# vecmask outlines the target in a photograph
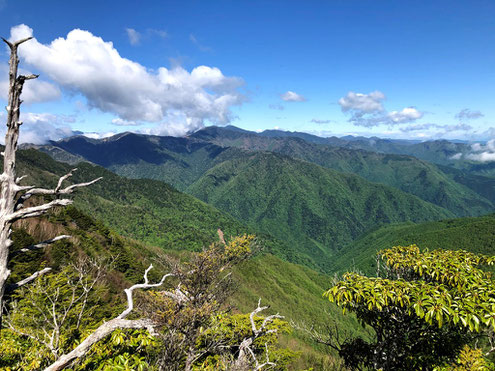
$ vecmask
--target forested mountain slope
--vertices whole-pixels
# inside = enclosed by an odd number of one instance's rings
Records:
[[[333,270],[337,272],[344,272],[352,268],[372,275],[376,273],[376,264],[375,257],[377,251],[399,245],[406,246],[416,243],[420,248],[456,250],[460,249],[491,256],[495,254],[495,214],[485,216],[442,220],[434,222],[428,222],[416,224],[408,223],[385,226],[372,231],[351,243],[343,249],[335,256]]]
[[[81,136],[72,137],[56,142],[52,142],[50,146],[42,146],[38,148],[46,152],[58,160],[74,163],[75,159],[81,158],[104,167],[122,176],[130,178],[146,178],[160,180],[170,184],[180,190],[184,189],[215,164],[237,155],[238,149],[228,149],[203,141],[185,138],[154,136],[129,133],[123,133],[101,140],[96,140]]]
[[[310,266],[315,266],[309,257],[304,256],[293,247],[266,234],[257,233],[256,229],[245,225],[215,208],[202,202],[191,196],[180,192],[162,182],[150,180],[129,179],[121,177],[99,166],[86,163],[81,163],[71,180],[75,182],[83,182],[102,176],[102,180],[87,188],[81,189],[75,196],[75,206],[101,220],[107,225],[121,234],[162,248],[171,249],[199,250],[217,239],[217,228],[222,229],[227,236],[245,233],[256,233],[266,250],[278,255],[289,261],[297,262]],[[29,175],[25,182],[31,184],[48,184],[55,185],[58,177],[68,172],[73,167],[55,161],[47,155],[35,150],[27,150],[18,152],[19,162],[19,173]]]
[[[188,192],[230,214],[298,247],[299,250],[315,258],[327,270],[329,266],[329,258],[336,250],[356,238],[369,229],[384,224],[402,221],[420,221],[441,219],[453,215],[449,211],[393,188],[369,182],[360,177],[350,174],[344,174],[303,161],[268,152],[256,152],[247,157],[225,161],[211,169],[195,183],[188,188]]]
[[[368,138],[347,140],[351,149],[344,146],[334,145],[334,138],[321,138],[309,134],[278,131],[252,132],[229,126],[224,128],[218,127],[207,127],[185,138],[151,136],[125,133],[101,140],[95,140],[80,136],[69,138],[40,148],[59,160],[73,162],[81,158],[98,164],[128,178],[147,178],[165,181],[183,191],[209,169],[223,161],[246,156],[246,152],[238,149],[273,151],[340,171],[357,174],[373,182],[382,183],[412,194],[449,210],[457,216],[475,216],[494,212],[493,197],[495,190],[495,182],[493,178],[477,176],[465,171],[461,181],[457,181],[458,177],[451,175],[447,166],[444,170],[433,164],[410,156],[361,150],[357,144]],[[394,145],[392,152],[399,153],[399,149],[422,148],[435,148],[439,145],[451,145],[456,148],[465,144],[445,142],[413,143],[405,141],[388,141]]]
[[[209,127],[192,134],[196,138],[206,140],[218,145],[232,147],[237,147],[249,150],[261,150],[274,152],[315,163],[322,166],[343,172],[357,174],[370,181],[385,184],[415,195],[427,201],[443,207],[451,211],[458,216],[472,216],[484,214],[494,211],[493,199],[495,192],[495,179],[473,175],[465,173],[463,177],[449,176],[451,168],[445,167],[440,168],[435,165],[411,156],[380,153],[313,143],[296,137],[268,137],[250,132],[242,132],[234,131],[229,128]]]

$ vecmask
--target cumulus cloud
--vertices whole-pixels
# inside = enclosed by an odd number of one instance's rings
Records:
[[[327,124],[332,122],[332,120],[325,120],[313,118],[310,122],[312,123],[321,124]]]
[[[23,123],[20,133],[19,143],[43,144],[51,140],[59,140],[76,134],[68,124],[75,122],[75,117],[71,116],[50,114],[51,113],[38,113],[22,112],[20,118]],[[4,126],[0,126],[0,136],[3,143],[6,127]],[[0,121],[5,121],[6,117],[4,113],[0,115]]]
[[[409,107],[405,108],[400,111],[393,111],[387,114],[387,118],[389,118],[392,122],[397,124],[410,122],[418,119],[422,117],[423,113],[417,110],[416,108],[412,107]]]
[[[462,110],[454,116],[456,118],[462,121],[469,120],[477,119],[485,116],[484,115],[484,114],[477,110],[471,110],[467,108]]]
[[[279,104],[269,104],[269,108],[273,110],[283,110],[286,108],[283,105]]]
[[[198,66],[190,72],[179,66],[169,69],[162,67],[155,71],[150,71],[144,66],[121,56],[111,42],[107,42],[87,31],[76,29],[68,33],[66,37],[57,38],[48,44],[43,44],[34,39],[26,43],[19,51],[20,57],[27,63],[64,88],[84,95],[89,107],[116,114],[121,119],[126,121],[159,123],[160,129],[165,125],[176,125],[166,130],[182,135],[189,131],[203,127],[205,120],[218,125],[229,123],[233,118],[231,107],[242,104],[246,97],[239,91],[244,82],[239,78],[226,76],[216,67]],[[33,35],[33,30],[24,24],[11,28],[11,39],[18,39]],[[176,118],[183,120],[179,123]]]
[[[281,99],[288,102],[301,102],[306,101],[306,98],[303,96],[296,93],[292,91],[288,91],[282,94],[281,95]]]
[[[387,112],[383,106],[383,102],[386,98],[385,94],[379,91],[374,91],[368,94],[358,93],[350,91],[345,97],[340,98],[338,102],[343,112],[351,115],[349,121],[357,126],[372,127],[382,125],[394,125],[414,122],[422,117],[423,113],[414,107],[408,107],[404,108],[400,111],[395,111]]]
[[[126,32],[129,39],[130,44],[134,46],[139,44],[141,40],[141,35],[139,32],[132,28],[126,28]]]

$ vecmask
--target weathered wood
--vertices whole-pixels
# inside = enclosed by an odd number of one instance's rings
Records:
[[[10,249],[12,242],[10,238],[13,223],[18,220],[42,215],[55,207],[68,205],[73,202],[68,199],[56,199],[45,204],[24,208],[24,202],[34,195],[54,195],[54,196],[71,194],[75,189],[93,184],[102,178],[95,179],[90,182],[75,184],[62,188],[62,183],[71,176],[75,169],[60,178],[55,189],[37,188],[33,186],[21,186],[20,182],[24,177],[16,178],[16,153],[19,136],[19,132],[21,124],[20,119],[21,94],[25,81],[38,78],[38,75],[17,75],[19,61],[17,52],[18,46],[32,38],[28,37],[14,42],[2,39],[10,47],[9,72],[9,84],[6,125],[7,129],[5,137],[5,149],[2,154],[4,158],[3,172],[0,176],[1,187],[0,192],[0,329],[4,305],[4,297],[7,286],[7,281],[11,273],[8,267],[8,263],[12,256]],[[21,250],[21,251],[44,247],[55,240],[46,241]],[[34,273],[25,283],[28,283],[38,276]],[[10,286],[10,289],[20,287],[19,283]]]
[[[19,58],[18,60],[17,49],[20,44],[29,40],[31,38],[26,38],[13,43],[3,39],[10,49],[9,70],[9,86],[7,110],[7,131],[5,137],[5,149],[3,153],[4,159],[3,173],[1,175],[0,204],[0,325],[4,304],[4,295],[7,281],[11,273],[8,268],[8,264],[10,249],[12,242],[10,238],[12,224],[13,222],[11,216],[15,210],[16,197],[18,192],[16,180],[16,153],[19,135],[19,128],[21,124],[19,120],[21,102],[20,97],[26,77],[21,76],[17,77]],[[28,78],[36,78],[33,75]]]
[[[101,325],[90,335],[73,350],[67,354],[62,356],[55,362],[44,370],[47,371],[56,371],[61,370],[69,366],[75,360],[84,356],[90,349],[92,345],[103,339],[117,329],[124,329],[128,328],[139,329],[147,329],[153,336],[155,333],[155,323],[149,319],[126,320],[127,315],[130,314],[134,307],[133,296],[133,292],[138,289],[147,289],[161,286],[168,277],[175,276],[171,273],[165,274],[159,282],[154,284],[148,282],[148,272],[153,268],[151,264],[146,270],[144,274],[144,283],[134,285],[129,288],[124,290],[127,296],[128,304],[127,308],[117,317]]]

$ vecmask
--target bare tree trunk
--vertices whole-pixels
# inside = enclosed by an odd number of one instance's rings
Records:
[[[17,49],[20,44],[31,39],[27,38],[13,43],[4,40],[10,48],[11,51],[9,63],[9,87],[7,111],[7,132],[5,137],[4,164],[3,174],[1,174],[0,209],[0,327],[3,308],[3,299],[7,280],[11,273],[8,267],[8,261],[10,249],[12,242],[10,238],[11,232],[11,227],[13,222],[10,216],[14,213],[16,198],[19,189],[16,183],[16,173],[15,169],[16,161],[16,152],[19,134],[19,128],[21,124],[19,120],[21,102],[20,97],[25,80],[38,77],[35,75],[17,77],[18,61]]]
[[[57,185],[54,189],[35,188],[34,186],[21,186],[20,182],[23,177],[16,178],[16,153],[21,123],[20,118],[20,107],[22,103],[21,96],[25,80],[36,79],[38,75],[17,76],[19,59],[17,53],[18,46],[33,37],[29,37],[12,43],[4,39],[2,40],[10,47],[9,74],[9,86],[7,112],[7,130],[5,138],[4,161],[3,172],[0,176],[1,187],[0,192],[0,330],[4,305],[4,299],[7,289],[12,290],[30,282],[40,275],[49,272],[49,268],[34,273],[28,278],[7,287],[7,281],[11,273],[8,266],[12,242],[10,238],[13,223],[18,220],[42,215],[56,206],[65,206],[73,202],[68,199],[58,199],[36,206],[24,207],[24,202],[34,195],[66,195],[72,193],[74,189],[92,184],[102,178],[85,183],[74,184],[62,189],[62,182],[70,177],[75,169],[60,178]],[[46,246],[58,240],[70,237],[65,235],[56,237],[17,252],[21,253]]]

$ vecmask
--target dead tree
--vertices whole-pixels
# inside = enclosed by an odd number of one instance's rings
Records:
[[[7,131],[5,137],[5,148],[2,154],[4,158],[4,165],[3,172],[0,176],[1,187],[0,192],[0,317],[0,328],[4,304],[4,295],[8,292],[32,281],[42,274],[49,272],[51,268],[46,268],[21,281],[8,286],[7,281],[11,273],[8,267],[9,259],[12,258],[10,249],[12,245],[11,235],[13,223],[19,220],[39,216],[58,206],[65,206],[73,202],[65,198],[58,198],[40,205],[25,207],[24,203],[34,196],[64,196],[73,192],[75,188],[87,186],[99,180],[99,178],[86,183],[74,184],[63,188],[63,182],[72,175],[73,170],[60,178],[57,185],[54,189],[47,189],[21,185],[20,181],[24,178],[16,176],[16,153],[21,123],[20,118],[20,106],[23,102],[20,98],[25,80],[36,79],[39,75],[17,75],[19,61],[17,53],[18,46],[32,38],[30,37],[14,42],[10,42],[4,39],[2,40],[10,47],[9,74],[9,86],[7,110]],[[19,251],[18,253],[42,248],[58,240],[69,237],[62,235]]]
[[[148,276],[148,272],[153,268],[151,264],[146,270],[144,274],[144,283],[134,285],[124,291],[127,297],[127,308],[118,316],[102,324],[91,334],[86,338],[72,351],[62,356],[55,362],[44,370],[47,371],[54,371],[63,370],[76,360],[86,355],[94,344],[103,339],[117,329],[147,329],[152,335],[156,334],[155,328],[156,322],[147,318],[131,320],[125,319],[132,311],[134,307],[133,292],[138,289],[147,289],[161,286],[168,277],[175,276],[171,273],[165,274],[159,282],[154,284],[149,283]]]
[[[267,325],[277,318],[281,319],[285,317],[278,314],[267,316],[263,321],[261,326],[258,329],[255,322],[255,315],[270,307],[266,306],[261,307],[261,299],[260,297],[257,308],[250,313],[251,332],[252,330],[251,336],[244,338],[239,347],[239,353],[234,365],[236,369],[243,370],[241,369],[246,369],[251,365],[255,371],[261,370],[265,367],[277,365],[269,360],[267,343],[265,344],[266,350],[266,362],[260,363],[251,347],[256,339],[264,335],[277,332],[277,329],[267,329]]]

